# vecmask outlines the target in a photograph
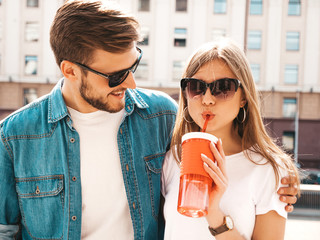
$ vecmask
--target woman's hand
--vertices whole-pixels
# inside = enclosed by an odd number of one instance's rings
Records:
[[[228,179],[226,174],[225,159],[225,155],[223,150],[222,143],[221,139],[219,139],[216,146],[214,143],[210,143],[210,148],[214,156],[215,162],[211,159],[206,156],[207,155],[202,154],[201,157],[204,162],[204,168],[205,170],[213,180],[214,184],[213,183],[213,188],[210,194],[209,210],[210,209],[214,210],[212,209],[218,210],[219,208],[219,204],[222,197],[227,188],[228,184]]]

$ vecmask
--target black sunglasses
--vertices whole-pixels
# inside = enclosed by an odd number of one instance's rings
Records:
[[[186,97],[193,98],[196,96],[203,95],[206,93],[208,87],[209,88],[211,93],[216,99],[224,101],[231,100],[234,95],[236,91],[237,91],[241,84],[239,80],[230,78],[224,78],[216,80],[211,83],[207,83],[201,80],[193,78],[183,78],[180,83],[181,88]]]
[[[140,54],[136,61],[135,62],[132,66],[126,69],[124,69],[109,75],[105,74],[104,74],[89,67],[85,65],[78,62],[74,62],[76,65],[94,73],[109,80],[109,87],[115,87],[119,85],[125,81],[125,80],[131,71],[133,74],[136,70],[138,66],[143,54],[142,50],[138,47],[136,47],[136,48]]]

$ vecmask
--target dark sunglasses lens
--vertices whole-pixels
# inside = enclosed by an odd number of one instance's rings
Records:
[[[234,95],[237,89],[237,86],[235,81],[231,79],[221,79],[216,81],[214,89],[211,89],[211,92],[213,96],[220,100],[230,100]]]
[[[206,85],[202,82],[198,80],[190,80],[187,84],[186,89],[187,93],[190,98],[192,98],[196,96],[200,95],[204,93],[206,89]]]
[[[115,87],[121,84],[127,77],[129,73],[129,72],[127,69],[126,71],[120,72],[109,76],[109,86],[111,87]]]

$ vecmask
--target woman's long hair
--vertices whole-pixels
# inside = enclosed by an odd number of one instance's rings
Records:
[[[189,60],[182,78],[194,76],[202,66],[214,60],[223,60],[229,68],[240,81],[243,95],[247,102],[244,107],[246,112],[246,117],[244,122],[239,122],[236,117],[233,122],[233,126],[242,140],[242,148],[247,158],[256,164],[258,164],[251,159],[249,154],[245,150],[249,149],[263,156],[273,167],[276,177],[276,182],[279,182],[280,175],[279,168],[285,167],[288,172],[293,172],[296,177],[296,183],[299,188],[299,176],[298,171],[290,156],[285,153],[273,140],[268,134],[263,123],[260,111],[260,100],[258,96],[249,63],[240,47],[235,43],[228,39],[221,39],[220,41],[207,43],[199,48],[192,56]],[[172,139],[171,146],[175,159],[180,163],[181,155],[181,137],[186,133],[196,131],[200,131],[200,127],[195,122],[187,120],[191,118],[188,114],[187,108],[187,100],[180,88],[180,98],[178,111]],[[240,110],[238,115],[241,120],[242,118],[240,115]]]

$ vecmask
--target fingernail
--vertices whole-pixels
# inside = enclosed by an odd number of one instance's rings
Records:
[[[279,192],[279,194],[283,194],[284,192],[284,190],[280,189]]]
[[[209,167],[207,163],[205,162],[203,162],[203,165],[207,167]]]
[[[287,179],[283,179],[283,184],[287,184]]]
[[[286,197],[284,196],[282,196],[282,200],[285,201],[286,201]]]

